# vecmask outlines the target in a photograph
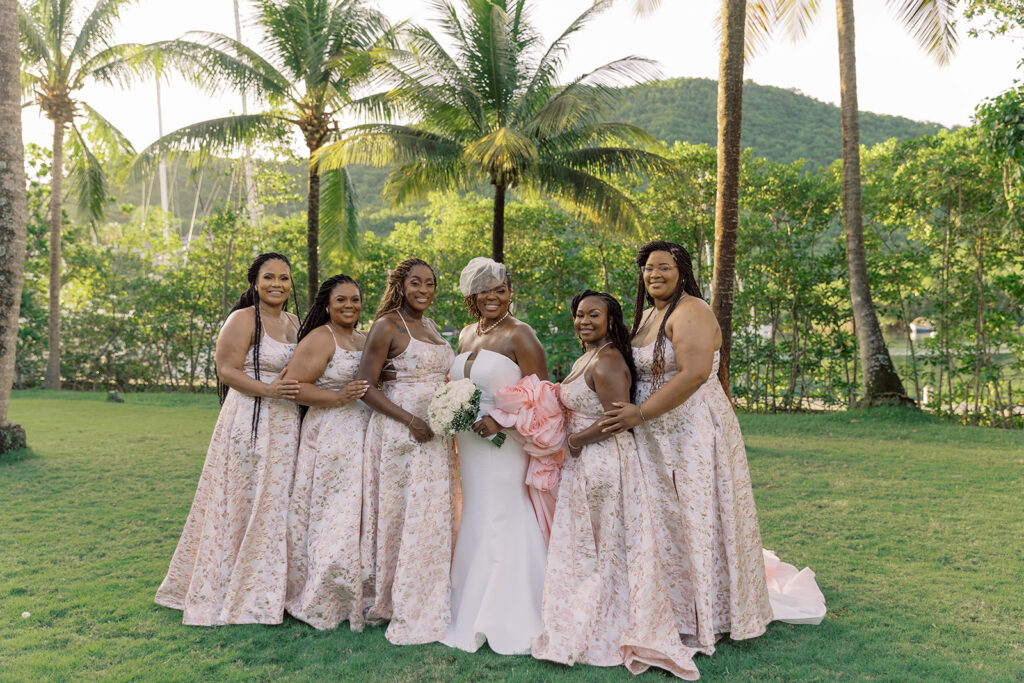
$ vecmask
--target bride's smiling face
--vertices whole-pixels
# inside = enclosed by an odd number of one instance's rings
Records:
[[[490,289],[474,295],[474,302],[480,316],[484,320],[492,320],[500,318],[508,312],[511,299],[511,292],[508,282],[492,281]]]

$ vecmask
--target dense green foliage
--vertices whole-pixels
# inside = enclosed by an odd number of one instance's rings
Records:
[[[864,208],[875,300],[909,391],[931,409],[964,420],[1005,426],[1020,425],[1022,415],[1010,416],[1024,389],[1024,254],[1014,247],[1023,237],[1012,194],[1004,193],[1001,172],[1010,161],[994,154],[977,127],[901,143],[890,141],[864,152]],[[212,349],[219,323],[242,287],[244,269],[256,252],[273,248],[296,257],[303,242],[303,217],[267,220],[261,230],[253,229],[229,206],[214,214],[186,251],[151,218],[101,226],[94,233],[69,225],[65,378],[87,386],[208,388],[212,380]],[[778,164],[746,153],[743,161],[731,384],[740,406],[757,411],[802,410],[849,406],[858,394],[858,361],[852,328],[838,204],[838,168],[811,174],[802,163]],[[508,204],[507,261],[514,277],[515,314],[538,329],[555,377],[563,376],[578,351],[566,307],[573,294],[589,286],[618,295],[630,317],[637,284],[633,257],[638,243],[659,236],[688,246],[707,296],[714,225],[714,150],[704,145],[679,144],[662,151],[681,171],[627,189],[645,219],[637,235],[614,235],[593,229],[592,224],[538,199]],[[459,269],[472,257],[488,253],[492,205],[488,196],[433,195],[422,217],[398,223],[386,235],[362,234],[362,256],[349,272],[363,284],[367,310],[375,306],[389,270],[408,255],[423,257],[436,266],[441,281],[432,314],[451,338],[470,320],[457,289]],[[44,352],[45,229],[41,213],[46,187],[35,181],[29,271],[17,380],[20,387],[37,384]],[[938,336],[917,340],[908,325],[920,317],[937,325]],[[294,258],[300,302],[306,275],[300,258]]]
[[[744,88],[742,146],[753,150],[755,155],[783,163],[805,158],[812,170],[820,166],[826,166],[841,156],[840,113],[837,106],[819,101],[797,92],[747,81]],[[635,86],[628,88],[616,113],[618,119],[637,125],[658,139],[671,144],[677,141],[714,145],[716,138],[716,101],[717,81],[709,79],[678,78]],[[937,124],[917,122],[901,117],[860,112],[860,138],[863,145],[870,146],[890,138],[906,140],[937,132],[942,127]]]
[[[213,395],[131,395],[126,404],[105,403],[102,394],[14,392],[10,415],[31,433],[34,453],[0,461],[0,493],[7,510],[0,532],[0,594],[5,595],[0,622],[0,670],[5,680],[367,680],[666,681],[658,672],[635,678],[623,668],[565,667],[521,657],[497,656],[485,648],[472,655],[439,645],[393,647],[378,627],[354,634],[345,627],[323,633],[288,618],[282,626],[185,627],[180,614],[152,603],[186,516],[218,408]],[[889,680],[1012,680],[1020,671],[1022,640],[1007,626],[1024,621],[1019,593],[1021,456],[1024,433],[951,426],[909,411],[881,411],[850,418],[848,413],[805,416],[741,416],[764,543],[787,561],[814,568],[830,612],[820,627],[772,624],[764,636],[744,643],[722,642],[713,657],[696,657],[704,681],[876,679]]]

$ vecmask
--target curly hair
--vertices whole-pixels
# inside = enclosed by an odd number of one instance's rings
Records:
[[[386,287],[374,316],[375,321],[391,311],[397,310],[404,304],[403,284],[414,266],[424,266],[429,268],[437,283],[436,274],[431,266],[424,260],[413,257],[403,260],[389,275]]]
[[[262,338],[264,333],[259,303],[260,301],[256,285],[261,268],[269,261],[276,260],[284,262],[290,269],[291,265],[289,260],[284,255],[274,252],[268,252],[257,255],[247,271],[247,279],[249,286],[241,295],[226,317],[237,311],[245,308],[252,307],[254,312],[254,323],[253,336],[251,341],[255,379],[261,382],[261,354]],[[251,424],[251,441],[255,442],[258,432],[259,417],[263,399],[257,395],[254,400]],[[222,406],[228,392],[228,386],[222,383],[217,372],[217,394]],[[284,307],[287,311],[287,300]],[[295,292],[293,287],[293,297]]]
[[[587,289],[575,295],[571,303],[571,311],[574,319],[580,304],[586,297],[596,297],[603,301],[606,307],[608,326],[607,335],[612,344],[621,354],[626,364],[630,374],[629,401],[634,402],[638,375],[635,365],[630,342],[630,335],[625,326],[623,313],[619,301],[610,294]]]
[[[315,329],[327,323],[330,319],[330,315],[327,309],[330,297],[335,287],[348,283],[353,284],[362,296],[362,289],[356,280],[345,274],[338,274],[329,278],[322,283],[298,332],[298,341],[300,341]]]
[[[481,313],[476,303],[475,299],[478,294],[472,294],[463,298],[468,312],[476,319],[481,319]],[[506,272],[505,284],[511,294],[512,291],[512,278],[510,272]]]
[[[655,343],[652,373],[652,380],[655,388],[660,387],[664,379],[664,361],[663,352],[666,339],[665,328],[668,320],[684,293],[702,299],[703,295],[694,275],[691,256],[686,249],[679,244],[667,241],[655,240],[641,246],[635,259],[639,270],[633,324],[630,333],[631,338],[636,335],[641,325],[644,309],[647,304],[654,304],[654,299],[646,292],[642,270],[652,252],[663,251],[671,255],[679,273],[676,288],[659,327]]]

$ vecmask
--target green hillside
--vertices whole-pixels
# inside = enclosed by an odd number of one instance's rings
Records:
[[[753,148],[756,155],[780,162],[788,162],[801,158],[808,160],[812,168],[830,163],[841,156],[840,109],[791,90],[757,84],[748,80],[744,86],[742,146]],[[628,88],[623,102],[613,118],[640,126],[660,140],[670,143],[681,141],[714,145],[716,138],[716,106],[717,80],[678,78]],[[870,146],[892,137],[904,140],[935,133],[941,128],[940,124],[919,122],[901,117],[862,112],[860,120],[861,143]]]
[[[790,90],[747,82],[744,91],[743,147],[751,147],[756,154],[781,163],[806,158],[812,168],[828,164],[840,157],[840,117],[839,108]],[[622,104],[611,118],[636,124],[667,143],[682,142],[716,144],[716,80],[679,78],[626,88]],[[220,204],[241,201],[243,191],[238,165],[223,159],[212,159],[205,167],[200,186],[200,175],[182,162],[171,165],[169,176],[171,210],[186,231],[194,208],[199,220]],[[409,218],[420,213],[423,207],[410,207],[397,213],[385,210],[382,194],[386,170],[355,166],[352,172],[364,228],[385,235],[398,217]],[[893,136],[902,140],[936,133],[942,126],[904,118],[861,112],[861,143],[870,146]],[[293,194],[289,201],[266,209],[273,215],[290,215],[305,208],[306,169],[303,161],[277,165],[277,185],[284,183]],[[159,206],[159,190],[152,177],[145,182],[137,181],[119,191],[115,205]],[[112,220],[123,220],[128,214],[112,211]]]

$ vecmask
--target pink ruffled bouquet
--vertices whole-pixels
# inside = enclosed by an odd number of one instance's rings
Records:
[[[510,436],[521,443],[526,453],[531,456],[525,480],[533,507],[546,541],[549,537],[563,460],[566,435],[566,417],[558,398],[558,386],[531,374],[515,384],[497,390],[489,414],[500,426],[512,430]]]

